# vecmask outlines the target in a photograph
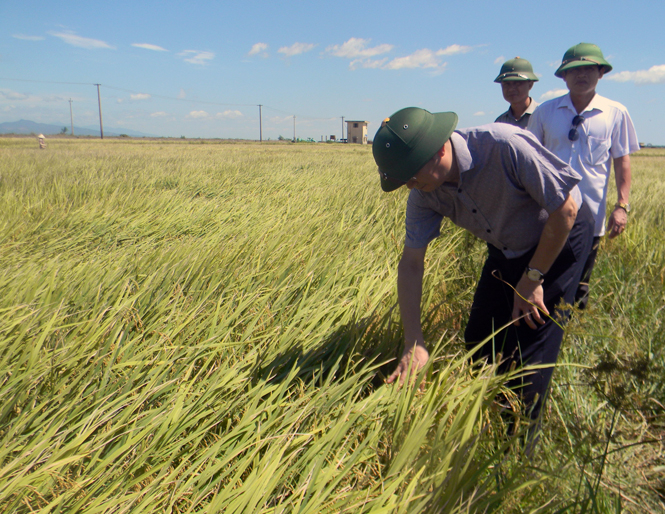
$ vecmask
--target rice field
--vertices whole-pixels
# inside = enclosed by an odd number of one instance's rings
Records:
[[[50,139],[44,151],[31,138],[0,138],[0,512],[17,513],[284,513],[659,512],[665,508],[665,150],[644,149],[633,157],[633,209],[625,235],[603,243],[593,279],[591,305],[568,324],[538,452],[532,463],[521,455],[518,438],[507,440],[495,398],[504,385],[491,368],[471,369],[461,340],[484,251],[484,245],[449,223],[428,251],[423,303],[424,327],[433,357],[414,384],[403,387],[383,385],[400,350],[401,328],[396,301],[396,271],[402,247],[406,192],[381,193],[370,147],[357,145],[229,142],[222,141]]]

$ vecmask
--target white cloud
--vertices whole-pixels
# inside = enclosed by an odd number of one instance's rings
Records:
[[[20,34],[16,34],[11,37],[13,37],[17,39],[31,41],[40,41],[45,39],[44,37],[40,36],[31,36]]]
[[[387,58],[378,60],[366,59],[359,59],[352,61],[349,66],[352,70],[356,69],[359,67],[373,69],[379,69],[383,67],[388,60]]]
[[[148,94],[144,94],[138,93],[140,94],[131,94],[130,96],[131,100],[143,100],[150,99],[152,95]]]
[[[471,51],[474,48],[470,46],[465,46],[454,44],[442,49],[438,50],[436,53],[437,56],[448,55],[453,55],[467,53]]]
[[[209,114],[205,111],[191,111],[187,116],[188,118],[197,119],[208,118]]]
[[[40,98],[44,102],[52,102],[50,103],[57,102],[61,102],[65,100],[65,97],[64,97],[60,95],[48,95],[50,96],[40,97],[34,97],[36,98]]]
[[[411,69],[420,68],[429,69],[437,73],[443,72],[447,64],[441,60],[441,56],[447,56],[471,52],[474,47],[454,44],[442,49],[435,51],[428,49],[420,49],[410,55],[389,60],[388,58],[378,59],[372,58],[392,51],[394,46],[386,43],[369,48],[370,39],[356,38],[351,38],[341,45],[334,45],[327,47],[325,52],[333,56],[351,59],[350,69],[364,68],[394,70],[406,68]]]
[[[268,54],[264,51],[266,51],[268,47],[268,45],[264,43],[257,43],[253,45],[248,54],[249,56],[256,55],[262,53],[262,57],[267,57]]]
[[[568,89],[555,89],[557,90],[552,90],[548,91],[540,96],[540,101],[544,101],[562,96],[568,93]]]
[[[189,50],[185,50],[177,54],[177,56],[182,57],[184,61],[189,63],[203,65],[208,64],[208,61],[212,60],[215,56],[214,52],[206,51]]]
[[[504,56],[503,55],[498,57],[494,60],[494,64],[503,64],[505,61],[506,60]]]
[[[393,70],[397,70],[405,68],[410,69],[419,68],[432,69],[441,73],[445,68],[447,63],[441,61],[433,51],[428,49],[420,49],[410,55],[393,59],[382,68],[384,69]]]
[[[131,46],[144,49],[156,51],[169,51],[164,48],[160,46],[146,43],[133,43]]]
[[[483,111],[479,111],[475,113],[474,112],[473,116],[484,116],[487,114]]]
[[[312,50],[317,45],[313,44],[295,43],[289,47],[282,47],[277,51],[283,54],[288,57],[298,55]]]
[[[646,70],[641,70],[633,72],[625,71],[605,76],[609,80],[620,82],[627,82],[631,81],[638,85],[651,84],[665,83],[665,65],[656,65]]]
[[[163,117],[169,115],[165,112],[163,111],[160,111],[152,113],[149,115],[154,118]]]
[[[181,88],[179,93],[177,97],[178,99],[182,99],[186,98],[186,93],[184,89],[182,88]]]
[[[269,121],[276,124],[280,124],[285,122],[289,122],[292,123],[293,121],[293,116],[285,116],[283,117],[276,116],[269,118]]]
[[[103,41],[79,36],[71,32],[49,32],[49,34],[60,39],[66,43],[78,47],[88,49],[97,49],[101,48],[110,49],[114,49],[116,48]]]
[[[58,95],[53,95],[41,96],[22,93],[8,89],[0,88],[0,104],[5,105],[10,104],[12,108],[16,107],[18,102],[21,108],[36,108],[43,107],[45,103],[61,103],[69,100],[69,96],[65,97]]]
[[[0,89],[0,93],[4,98],[8,100],[17,101],[27,100],[31,97],[22,93],[20,93],[7,89]]]
[[[218,118],[232,119],[236,119],[243,116],[243,115],[240,111],[236,110],[227,110],[221,113],[217,113],[216,116]]]
[[[338,57],[353,59],[357,59],[374,57],[391,51],[394,45],[384,44],[369,48],[367,46],[371,40],[369,39],[355,38],[351,38],[341,45],[333,45],[326,48],[326,52]]]

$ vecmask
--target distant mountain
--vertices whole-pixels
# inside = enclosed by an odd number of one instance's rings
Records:
[[[0,134],[37,134],[41,133],[47,135],[60,134],[63,127],[67,126],[67,135],[71,129],[70,125],[54,125],[39,123],[28,120],[20,120],[15,122],[8,122],[0,123]],[[104,131],[104,136],[117,136],[124,134],[134,137],[160,137],[124,129],[109,127],[108,130],[105,126]],[[96,129],[74,126],[74,134],[82,136],[99,136],[100,132],[98,128]]]

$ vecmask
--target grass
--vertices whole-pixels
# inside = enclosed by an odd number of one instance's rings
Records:
[[[43,152],[32,139],[0,139],[0,399],[0,512],[301,512],[653,512],[665,508],[663,307],[665,303],[665,186],[660,177],[665,151],[647,149],[634,156],[633,212],[627,234],[603,244],[595,273],[590,307],[568,325],[537,460],[526,466],[514,441],[505,439],[495,396],[503,386],[490,369],[470,369],[460,341],[483,253],[483,244],[449,224],[428,253],[423,305],[426,332],[434,357],[420,376],[426,388],[383,386],[401,337],[395,282],[403,238],[404,191],[382,195],[369,147],[350,145],[300,145],[209,142],[53,139]]]

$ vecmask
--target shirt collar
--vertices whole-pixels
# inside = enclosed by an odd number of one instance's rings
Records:
[[[538,104],[533,98],[530,98],[531,100],[530,104],[520,118],[516,118],[512,109],[512,105],[510,108],[509,106],[508,112],[512,118],[518,121],[524,117],[526,115],[528,115],[533,114]]]
[[[601,112],[603,111],[603,100],[601,96],[596,93],[589,104],[585,110],[585,112],[588,111],[597,110]]]
[[[473,168],[473,159],[470,153],[464,137],[456,131],[452,133],[450,138],[451,144],[454,150],[454,154],[460,174]]]
[[[598,111],[603,112],[603,98],[596,93],[595,94],[588,106],[587,106],[583,112],[590,112],[594,110],[594,109]],[[563,99],[558,108],[567,108],[573,112],[573,113],[578,114],[572,102],[571,97],[569,92]]]

